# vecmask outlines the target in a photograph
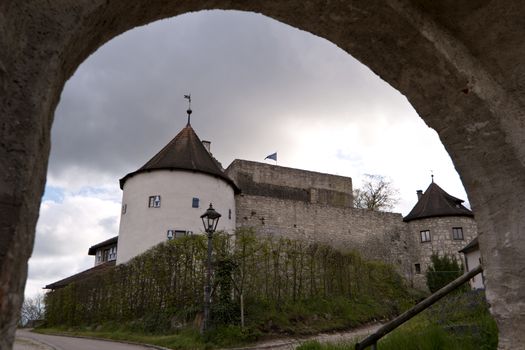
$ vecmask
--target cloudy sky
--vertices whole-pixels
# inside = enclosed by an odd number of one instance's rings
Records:
[[[454,196],[467,199],[459,178],[449,157],[435,132],[426,126],[405,97],[352,57],[328,41],[257,14],[228,11],[204,11],[157,22],[125,33],[103,46],[83,63],[66,85],[56,112],[52,133],[52,148],[45,194],[42,201],[34,251],[31,259],[26,295],[34,295],[45,285],[92,266],[95,258],[87,255],[87,247],[118,234],[121,194],[117,179],[141,166],[177,134],[186,122],[187,102],[182,95],[192,94],[192,124],[200,138],[212,141],[212,153],[226,167],[235,158],[260,161],[277,150],[279,165],[353,177],[354,187],[358,187],[366,173],[388,176],[399,191],[401,199],[394,211],[406,215],[415,203],[417,189],[427,189],[432,170],[437,183]]]

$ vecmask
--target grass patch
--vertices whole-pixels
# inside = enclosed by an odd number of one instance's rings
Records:
[[[497,350],[498,336],[497,325],[489,313],[483,292],[475,291],[470,292],[453,294],[445,298],[429,309],[414,318],[378,342],[378,348],[383,350]],[[323,344],[313,341],[302,345],[297,349],[304,350],[352,350],[356,347],[354,343],[338,344]]]
[[[243,330],[237,325],[218,325],[210,330],[205,336],[201,336],[198,331],[191,329],[175,332],[149,332],[147,327],[142,327],[142,323],[135,320],[126,323],[108,322],[99,325],[68,327],[38,328],[36,332],[51,334],[60,334],[76,336],[82,336],[157,345],[173,349],[209,349],[221,347],[237,347],[266,338],[270,338],[278,336],[315,334],[320,332],[349,329],[372,321],[390,318],[410,303],[410,299],[405,295],[395,301],[384,299],[365,297],[351,299],[340,297],[329,299],[318,298],[279,304],[261,301],[255,302],[247,302],[247,325]]]
[[[326,331],[350,329],[373,321],[389,319],[413,303],[408,296],[405,295],[396,299],[383,299],[363,297],[357,298],[345,298],[341,297],[327,298],[317,298],[279,304],[261,301],[248,304],[247,311],[249,325],[255,332],[265,335],[308,335]]]

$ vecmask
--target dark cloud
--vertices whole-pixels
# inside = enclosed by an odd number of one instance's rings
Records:
[[[260,156],[278,146],[282,149],[290,149],[289,134],[294,132],[286,128],[284,121],[296,118],[307,124],[319,120],[337,124],[343,110],[348,121],[357,120],[373,106],[400,98],[397,93],[350,56],[327,41],[257,14],[228,11],[206,11],[159,22],[125,33],[102,47],[83,64],[67,84],[57,111],[53,132],[53,144],[49,172],[56,178],[73,166],[109,175],[116,179],[139,167],[176,134],[185,123],[186,101],[182,98],[185,93],[192,92],[194,113],[192,124],[202,138],[213,141],[217,157],[227,166],[234,158]]]

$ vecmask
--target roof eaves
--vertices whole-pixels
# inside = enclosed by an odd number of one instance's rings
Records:
[[[475,237],[472,241],[468,243],[465,247],[458,251],[458,252],[463,253],[468,253],[473,251],[479,249],[479,246],[478,237]]]
[[[460,217],[464,216],[465,217],[474,217],[473,213],[448,213],[443,214],[415,216],[410,216],[408,215],[402,219],[404,222],[408,222],[416,220],[431,218],[444,217],[449,217],[453,216]]]
[[[116,261],[112,260],[98,265],[86,270],[80,272],[76,274],[69,276],[58,281],[45,286],[43,289],[57,289],[65,287],[71,283],[93,276],[113,267],[116,265]]]
[[[102,247],[112,245],[118,243],[118,235],[111,238],[96,244],[92,246],[88,249],[88,255],[95,255],[97,249]]]

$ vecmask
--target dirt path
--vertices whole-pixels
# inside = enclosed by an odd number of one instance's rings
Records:
[[[322,343],[332,342],[330,343],[349,342],[357,338],[361,339],[365,336],[374,332],[382,326],[381,322],[369,325],[342,332],[332,333],[323,333],[311,336],[291,338],[292,337],[265,341],[247,347],[231,349],[229,350],[245,350],[268,349],[294,349],[304,342],[312,340],[316,340]]]

